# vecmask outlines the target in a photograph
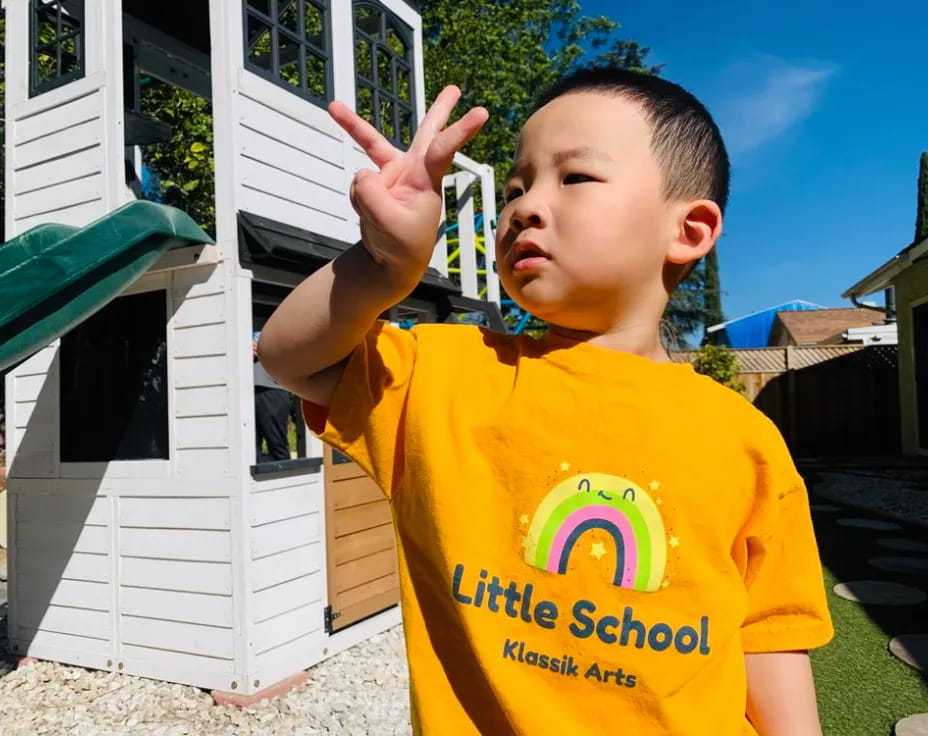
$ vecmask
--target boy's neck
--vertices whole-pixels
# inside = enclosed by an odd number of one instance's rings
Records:
[[[577,342],[584,342],[601,348],[633,354],[659,362],[671,362],[671,358],[661,344],[658,325],[645,321],[638,323],[620,323],[603,332],[592,332],[572,329],[550,324],[549,333],[556,338]]]

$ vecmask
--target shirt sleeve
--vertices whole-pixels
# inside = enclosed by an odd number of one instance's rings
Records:
[[[400,480],[404,458],[405,408],[417,353],[417,341],[414,333],[377,322],[350,356],[328,408],[321,407],[304,400],[303,411],[309,428],[324,441],[351,458],[378,484],[388,497],[392,496]]]
[[[755,507],[740,541],[746,557],[744,576],[748,600],[747,610],[741,630],[743,649],[747,653],[805,650],[822,646],[832,638],[834,632],[826,600],[822,570],[813,528],[805,484],[796,471],[784,444],[775,461],[760,468]]]

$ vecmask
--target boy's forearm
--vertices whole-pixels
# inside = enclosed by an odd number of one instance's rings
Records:
[[[760,736],[821,736],[822,732],[818,716],[813,677],[807,652],[771,652],[773,653],[745,654],[745,662],[747,678],[747,716]]]
[[[348,357],[383,311],[405,298],[416,285],[415,275],[398,273],[374,262],[363,246],[357,244],[305,280],[280,304],[262,331],[257,351],[263,366],[279,383],[297,393],[305,394],[306,379],[319,374]]]

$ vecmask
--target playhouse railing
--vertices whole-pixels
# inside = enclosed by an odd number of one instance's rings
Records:
[[[456,154],[453,161],[454,170],[443,178],[444,201],[438,239],[430,266],[460,285],[463,296],[499,303],[500,291],[494,253],[496,210],[494,171],[491,166],[478,163],[461,154]]]

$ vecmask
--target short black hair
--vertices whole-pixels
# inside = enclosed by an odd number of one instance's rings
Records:
[[[533,109],[533,113],[558,97],[571,93],[588,91],[606,93],[624,97],[640,105],[651,128],[651,148],[662,170],[664,196],[670,199],[685,197],[705,198],[716,202],[724,213],[729,197],[730,163],[719,129],[704,105],[693,95],[678,85],[656,76],[610,66],[582,67],[564,76],[541,94]]]

